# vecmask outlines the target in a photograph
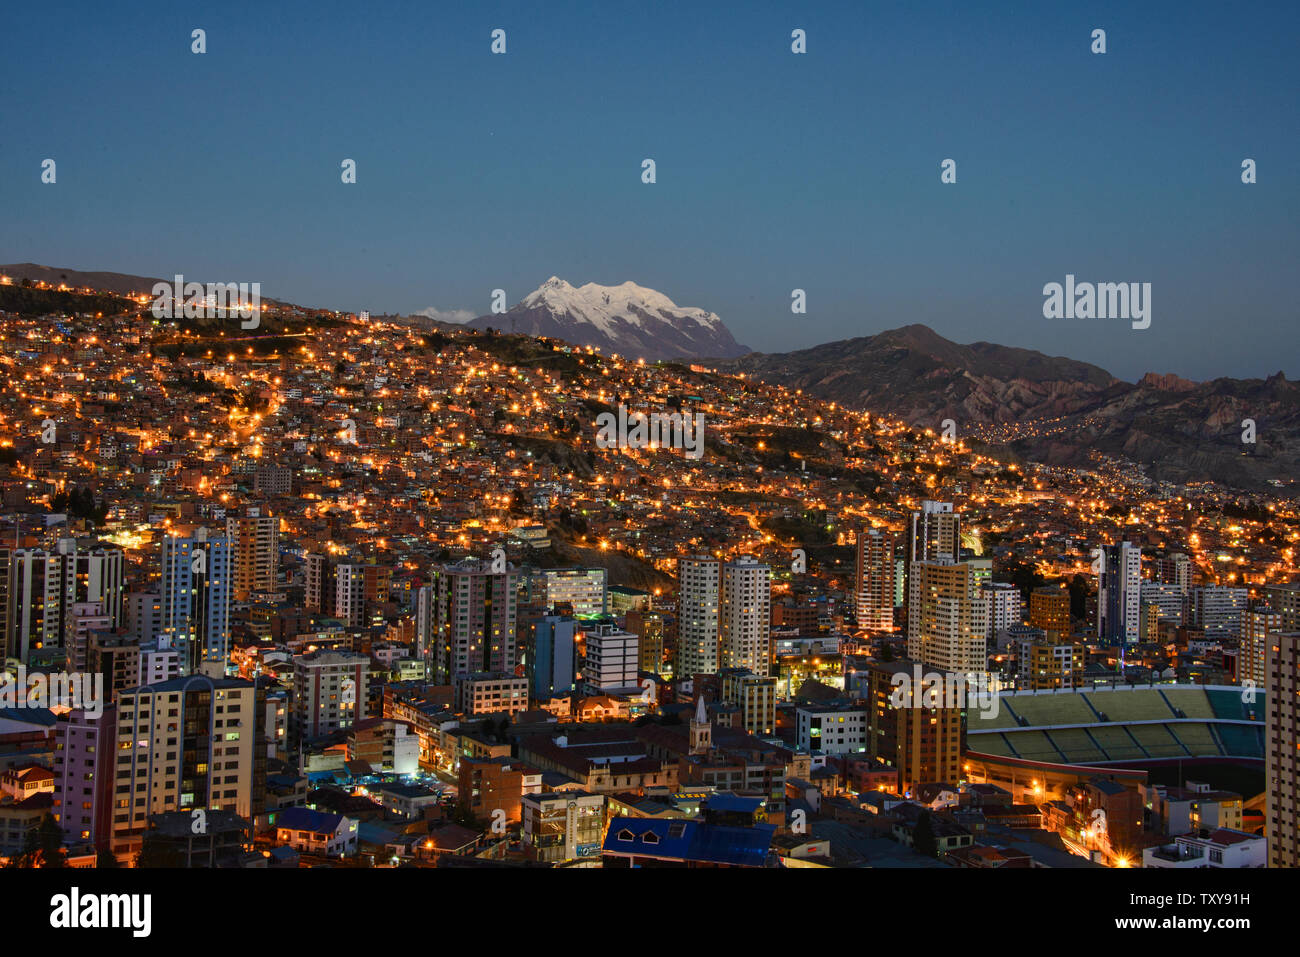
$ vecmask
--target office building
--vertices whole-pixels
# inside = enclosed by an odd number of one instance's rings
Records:
[[[525,672],[532,698],[540,702],[571,694],[575,689],[579,667],[577,653],[577,632],[580,624],[568,615],[542,615],[525,622]]]
[[[578,640],[581,651],[580,667],[582,691],[587,695],[610,694],[639,694],[641,690],[638,679],[639,661],[639,640],[636,634],[619,629],[610,619],[581,625]]]

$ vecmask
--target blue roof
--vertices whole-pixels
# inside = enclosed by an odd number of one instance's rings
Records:
[[[616,817],[611,821],[603,846],[603,852],[675,860],[758,867],[763,866],[767,858],[775,830],[770,824],[745,827],[707,824],[697,821]]]
[[[293,806],[276,812],[275,827],[322,833],[332,833],[337,831],[343,815],[321,812],[301,806]]]
[[[346,783],[351,779],[346,770],[338,770],[330,769],[321,771],[308,772],[306,776],[309,782],[313,784],[324,782],[325,783]]]
[[[57,717],[51,709],[41,708],[16,708],[0,708],[0,718],[22,723],[34,724],[53,727],[57,722]]]

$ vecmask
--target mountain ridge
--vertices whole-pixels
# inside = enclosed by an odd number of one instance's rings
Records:
[[[960,437],[1012,455],[1062,466],[1085,466],[1097,453],[1130,459],[1146,467],[1153,478],[1178,482],[1211,479],[1249,489],[1294,482],[1300,464],[1300,389],[1279,372],[1262,379],[1219,378],[1198,382],[1168,373],[1147,373],[1136,383],[1125,382],[1096,365],[1025,349],[982,342],[963,345],[949,341],[926,326],[917,324],[786,353],[751,353],[742,357],[707,360],[718,371],[744,374],[842,404],[896,417],[913,426],[940,431],[949,419]],[[1242,441],[1252,422],[1255,442]]]

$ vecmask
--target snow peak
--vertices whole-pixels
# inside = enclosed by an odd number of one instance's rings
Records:
[[[151,894],[126,894],[88,893],[83,896],[74,885],[69,894],[54,895],[51,899],[50,926],[57,929],[106,928],[127,928],[132,930],[134,938],[149,937],[151,930]]]

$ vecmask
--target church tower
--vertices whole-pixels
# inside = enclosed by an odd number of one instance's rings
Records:
[[[711,726],[706,711],[704,699],[702,693],[697,699],[697,706],[695,714],[690,723],[690,755],[707,755],[710,751],[712,746],[711,735]]]

